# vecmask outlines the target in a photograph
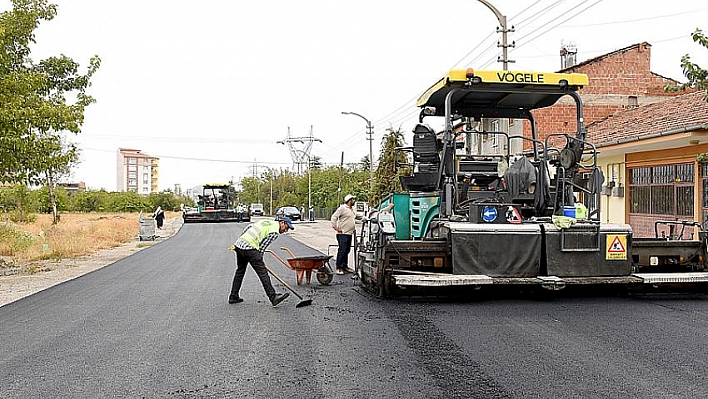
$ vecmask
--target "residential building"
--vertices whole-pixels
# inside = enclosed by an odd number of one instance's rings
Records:
[[[117,159],[117,191],[133,191],[140,194],[146,195],[158,191],[158,169],[159,159],[143,153],[139,150],[135,149],[119,148]]]
[[[671,98],[664,101],[618,112],[587,126],[589,141],[595,144],[599,152],[598,163],[605,173],[606,182],[601,208],[602,221],[631,224],[635,237],[654,237],[656,232],[669,236],[668,225],[654,227],[657,220],[679,220],[703,222],[708,214],[708,104],[706,91],[697,91]],[[696,234],[692,227],[685,230],[684,239]]]
[[[663,101],[682,93],[666,91],[664,87],[677,85],[678,81],[654,73],[650,71],[651,53],[651,45],[645,41],[582,62],[558,71],[562,73],[580,73],[588,75],[589,84],[578,91],[584,105],[583,118],[586,126],[618,111]],[[552,107],[537,110],[533,113],[537,123],[540,140],[544,140],[549,133],[574,133],[576,129],[576,117],[575,108],[570,98],[564,98]],[[526,137],[530,137],[530,127],[526,126],[524,130]]]
[[[574,59],[562,58],[561,64],[567,67],[557,72],[564,73],[580,73],[588,75],[589,84],[578,91],[584,105],[584,124],[588,125],[618,111],[663,101],[682,93],[666,91],[664,87],[677,85],[678,81],[654,73],[650,71],[651,45],[645,41],[575,64],[571,64]],[[533,112],[537,127],[538,139],[544,141],[550,133],[576,133],[576,110],[572,99],[567,96],[551,107],[539,109]],[[530,124],[526,121],[521,122],[503,119],[489,119],[483,121],[483,131],[505,131],[510,137],[522,135],[528,139],[532,138]],[[474,144],[480,153],[505,153],[507,149],[504,136],[489,135],[480,142]],[[531,147],[531,140],[512,140],[508,152],[513,155],[519,155],[522,151],[529,151]],[[561,57],[566,57],[571,54],[575,57],[575,49],[569,54],[567,47],[561,47]]]
[[[73,194],[80,191],[85,191],[86,189],[85,182],[68,182],[66,183],[57,183],[56,187],[60,187],[65,189],[69,194]]]

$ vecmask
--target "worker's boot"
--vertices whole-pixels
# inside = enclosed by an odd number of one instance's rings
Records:
[[[289,297],[289,293],[285,293],[281,294],[277,294],[273,295],[270,299],[271,302],[274,307],[276,306],[287,298]]]
[[[229,304],[233,304],[240,303],[244,301],[243,299],[236,295],[231,294],[229,297],[228,302]]]

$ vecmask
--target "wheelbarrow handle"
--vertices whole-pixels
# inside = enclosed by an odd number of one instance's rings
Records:
[[[291,269],[290,265],[273,251],[269,249],[267,249],[264,251],[269,253],[289,269]]]
[[[280,247],[280,249],[285,251],[292,257],[290,258],[295,258],[296,256],[294,254],[289,248],[285,247]]]

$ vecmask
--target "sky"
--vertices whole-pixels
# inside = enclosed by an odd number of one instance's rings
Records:
[[[272,170],[293,169],[293,162],[287,145],[277,143],[291,137],[314,137],[311,153],[327,165],[358,162],[369,154],[371,142],[375,161],[387,128],[401,129],[410,144],[412,128],[417,121],[416,98],[452,68],[501,69],[497,18],[491,10],[476,0],[364,0],[360,1],[290,0],[100,0],[53,0],[58,7],[58,17],[39,26],[31,53],[34,61],[65,53],[86,68],[93,54],[103,60],[88,92],[98,100],[87,109],[81,133],[69,137],[81,150],[80,163],[69,180],[85,182],[92,189],[116,190],[117,148],[133,148],[160,159],[159,189],[190,188],[208,182],[235,180]],[[708,30],[708,4],[703,0],[648,2],[616,0],[489,0],[515,29],[507,37],[517,47],[509,49],[510,70],[559,71],[561,42],[573,42],[578,48],[578,63],[643,41],[651,44],[651,71],[684,82],[679,60],[686,54],[704,68],[708,68],[708,50],[692,41],[690,35],[697,28]],[[373,142],[367,140],[365,117],[374,127]],[[0,12],[11,9],[10,0],[0,0]],[[359,113],[362,117],[341,114],[345,111]]]

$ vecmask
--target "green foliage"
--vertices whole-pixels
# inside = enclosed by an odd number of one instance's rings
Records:
[[[110,207],[110,198],[111,194],[103,190],[98,191],[79,191],[69,196],[69,200],[68,209],[69,209],[75,212],[101,212],[108,211]]]
[[[148,198],[148,202],[150,205],[150,209],[155,210],[158,206],[165,210],[170,210],[175,211],[179,210],[180,203],[178,199],[171,191],[167,190],[162,192],[149,194]]]
[[[55,189],[57,207],[59,212],[142,212],[151,213],[159,206],[166,210],[179,211],[180,204],[193,205],[190,199],[180,196],[176,196],[170,191],[166,191],[143,196],[133,192],[107,192],[103,190],[93,190],[70,193],[62,187]],[[4,210],[14,221],[26,221],[32,217],[31,213],[51,213],[52,209],[49,199],[48,188],[44,186],[35,190],[30,190],[26,185],[17,184],[7,187],[0,187],[0,212]]]
[[[665,90],[674,91],[683,90],[687,88],[708,89],[708,71],[702,68],[697,64],[693,63],[689,54],[685,54],[681,60],[681,65],[685,76],[688,80],[687,83],[677,86],[667,86]],[[692,35],[692,40],[708,50],[708,39],[701,29],[696,29]]]
[[[259,177],[248,176],[241,179],[240,184],[239,202],[246,204],[255,203],[263,203],[265,209],[269,212],[272,190],[273,210],[281,206],[308,206],[308,194],[311,195],[313,206],[318,209],[327,208],[336,208],[346,194],[350,193],[365,201],[369,194],[369,171],[351,167],[331,167],[312,168],[310,177],[306,172],[299,176],[288,171],[270,171]],[[338,192],[340,178],[342,183],[342,192]]]
[[[11,256],[18,252],[25,250],[30,247],[33,241],[33,237],[30,233],[14,228],[8,224],[0,223],[0,255],[7,256]]]
[[[378,165],[375,172],[375,183],[372,203],[378,203],[388,194],[402,191],[399,176],[410,174],[407,169],[398,169],[397,164],[403,164],[407,163],[406,153],[400,152],[396,152],[395,148],[405,146],[405,138],[400,128],[395,130],[389,127],[382,140],[383,142]]]
[[[32,203],[37,207],[33,209],[35,212],[46,213],[52,213],[52,205],[50,199],[48,187],[45,185],[39,189],[31,191],[31,195],[33,199]],[[55,188],[54,193],[58,212],[68,211],[69,193],[63,188]]]
[[[10,221],[17,223],[34,223],[36,220],[36,214],[33,213],[23,212],[16,210],[8,212],[7,216]]]
[[[135,212],[142,211],[147,213],[155,211],[147,197],[142,196],[137,193],[132,191],[127,192],[115,193],[115,195],[110,195],[109,206],[110,211],[123,212]]]
[[[29,214],[36,211],[38,207],[34,197],[28,187],[22,184],[14,184],[14,185],[0,188],[0,206],[4,211],[8,213],[13,221],[22,222],[28,221]]]
[[[84,119],[84,109],[95,100],[86,93],[91,78],[101,64],[97,57],[92,58],[85,74],[79,73],[79,64],[64,55],[51,57],[36,63],[30,57],[30,46],[35,42],[34,31],[42,21],[51,21],[57,14],[56,6],[45,0],[13,0],[13,10],[0,13],[0,94],[0,181],[35,184],[50,183],[52,179],[68,171],[78,158],[76,147],[61,138],[63,132],[79,133]]]

